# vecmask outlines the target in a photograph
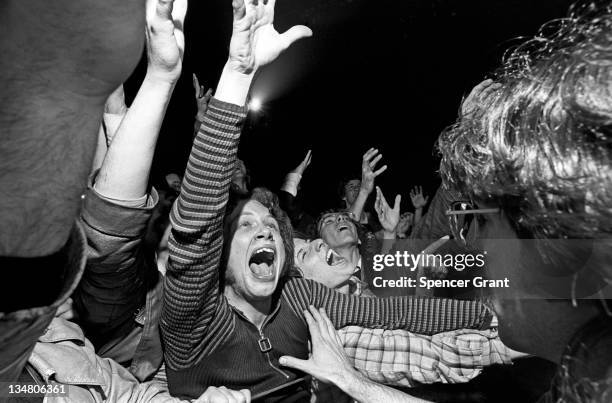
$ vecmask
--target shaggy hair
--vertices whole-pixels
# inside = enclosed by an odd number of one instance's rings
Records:
[[[521,236],[539,238],[609,238],[612,230],[612,7],[589,3],[571,8],[569,17],[545,24],[534,38],[507,52],[502,68],[495,73],[495,81],[503,85],[469,115],[461,117],[459,121],[441,135],[438,145],[442,158],[440,171],[445,183],[476,199],[489,200],[503,208]]]
[[[553,244],[548,238],[598,240],[612,239],[612,5],[608,2],[600,4],[589,2],[576,5],[570,9],[569,17],[545,24],[534,38],[507,52],[502,66],[494,75],[494,80],[502,84],[468,114],[442,134],[438,142],[438,148],[442,158],[440,170],[445,186],[454,188],[473,199],[500,206],[521,238],[537,238],[540,245]],[[608,401],[612,391],[612,383],[605,379],[598,383],[585,379],[578,379],[570,372],[568,363],[581,359],[569,353],[564,358],[554,401],[578,403]],[[554,246],[538,248],[542,257],[552,263],[551,267],[558,268],[571,259],[576,259],[576,253]],[[612,279],[609,255],[596,268],[608,282]],[[608,313],[607,301],[601,301],[604,308]]]
[[[228,256],[227,255],[231,241],[229,238],[229,233],[230,225],[233,220],[229,219],[236,209],[241,207],[244,202],[251,200],[257,201],[267,208],[278,224],[285,252],[285,260],[281,269],[280,277],[283,278],[291,274],[294,264],[294,253],[293,232],[290,220],[288,216],[280,207],[277,195],[265,188],[261,187],[252,190],[250,194],[243,196],[233,194],[228,201],[224,225],[224,246],[222,267],[225,271]]]

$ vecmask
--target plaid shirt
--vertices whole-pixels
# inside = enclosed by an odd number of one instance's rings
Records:
[[[339,331],[346,353],[354,363],[355,368],[370,379],[377,382],[396,386],[413,387],[419,384],[440,383],[464,383],[479,375],[483,367],[495,364],[511,364],[508,349],[500,340],[495,329],[481,331],[464,329],[427,336],[400,330],[367,329],[355,326],[348,326]]]
[[[393,386],[413,387],[419,384],[444,383],[465,383],[479,375],[484,367],[496,364],[511,364],[508,348],[501,342],[495,328],[480,331],[465,329],[441,333],[431,336],[422,335],[400,330],[369,329],[356,326],[349,326],[338,330],[343,344],[344,350],[356,369],[366,377],[376,382]],[[336,387],[319,383],[314,381],[312,387],[317,402],[348,402],[352,400]]]
[[[489,330],[476,330],[464,329],[440,333],[430,336],[413,333],[403,330],[370,329],[357,326],[347,326],[338,331],[346,353],[356,369],[372,381],[393,386],[413,387],[419,384],[444,383],[465,383],[479,375],[484,367],[496,364],[512,364],[508,349],[499,339],[497,329],[497,318],[494,317]],[[353,400],[336,386],[319,383],[314,377],[311,387],[315,402],[349,402]],[[350,294],[364,296],[371,295],[366,284],[353,276],[350,280],[351,285]]]

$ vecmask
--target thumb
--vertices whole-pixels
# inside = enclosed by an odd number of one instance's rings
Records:
[[[401,195],[396,195],[393,209],[399,211],[401,200]]]
[[[313,34],[311,29],[305,26],[301,25],[296,25],[298,26],[294,26],[284,33],[280,35],[283,42],[284,47],[287,48],[293,44],[296,41],[303,38],[309,37]]]
[[[311,362],[308,360],[303,360],[299,359],[289,356],[283,356],[279,358],[279,363],[283,366],[289,367],[311,374],[310,370],[311,368]]]

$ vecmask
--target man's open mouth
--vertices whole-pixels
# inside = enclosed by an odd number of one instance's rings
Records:
[[[344,262],[345,259],[334,251],[333,249],[329,248],[326,254],[326,261],[328,265],[333,266],[338,265]]]
[[[262,247],[253,251],[248,262],[249,269],[256,278],[264,280],[269,280],[274,278],[275,274],[274,264],[276,255],[275,249],[268,247]]]
[[[337,231],[340,232],[344,230],[349,230],[349,226],[347,225],[342,225],[338,227],[337,226]]]

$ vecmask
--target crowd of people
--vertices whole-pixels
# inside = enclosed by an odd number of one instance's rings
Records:
[[[430,200],[419,185],[410,190],[411,211],[402,211],[400,194],[390,204],[375,179],[388,169],[378,148],[368,148],[361,157],[361,177],[347,177],[338,184],[337,208],[314,215],[305,206],[300,183],[314,157],[310,149],[277,189],[252,188],[248,168],[237,156],[248,107],[249,89],[258,70],[274,61],[295,42],[313,36],[309,27],[298,25],[281,34],[274,28],[275,0],[232,0],[233,22],[228,57],[214,91],[193,78],[197,108],[192,149],[184,174],[170,173],[153,187],[150,172],[160,128],[182,68],[187,0],[45,2],[8,0],[0,8],[2,92],[0,156],[0,254],[5,276],[0,286],[0,399],[22,401],[127,402],[300,402],[304,401],[427,402],[411,391],[422,384],[470,382],[491,365],[507,365],[534,355],[556,364],[557,372],[540,402],[611,402],[612,393],[612,257],[612,5],[583,3],[572,8],[568,17],[545,25],[534,38],[508,52],[498,70],[471,90],[456,120],[437,139],[442,184]],[[452,290],[378,286],[413,279],[467,278],[471,275],[446,264],[417,264],[412,271],[375,268],[375,256],[405,253],[457,255],[486,252],[485,278],[509,280],[510,288]],[[147,73],[128,109],[122,85],[136,65],[143,45],[147,56]]]

